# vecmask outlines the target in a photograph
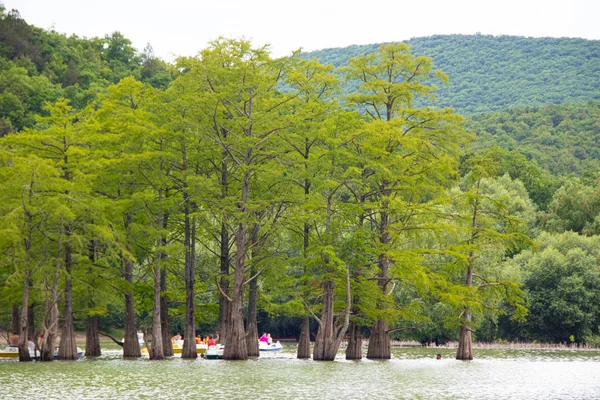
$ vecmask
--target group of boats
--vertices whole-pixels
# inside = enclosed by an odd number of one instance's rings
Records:
[[[197,354],[207,359],[222,359],[224,350],[224,345],[220,344],[219,345],[209,346],[204,343],[196,344]],[[259,351],[266,352],[274,352],[281,351],[283,346],[278,342],[273,343],[269,343],[261,342],[259,345]],[[173,348],[174,354],[181,354],[182,352],[183,345],[173,344]]]
[[[207,359],[220,359],[223,357],[224,345],[209,346],[205,343],[198,343],[196,347],[197,354]],[[282,350],[282,345],[278,342],[270,343],[260,342],[259,349],[262,352],[276,352]],[[18,347],[11,346],[0,350],[0,358],[19,358]],[[174,354],[181,354],[183,349],[183,342],[173,344],[173,350]],[[142,354],[148,354],[147,346],[143,346],[145,341],[139,341],[142,348]],[[34,359],[39,359],[39,352],[35,352],[30,351],[30,356]],[[81,348],[77,348],[79,358],[81,358],[84,352]],[[55,348],[54,358],[58,360],[58,348]]]
[[[4,349],[0,349],[0,358],[18,358],[19,354],[18,347],[14,346],[9,346]],[[30,348],[29,353],[31,358],[36,360],[40,358],[40,354],[39,351],[32,351]],[[78,347],[77,350],[78,358],[82,358],[84,351]],[[57,360],[58,358],[58,348],[56,348],[54,352],[54,359]]]

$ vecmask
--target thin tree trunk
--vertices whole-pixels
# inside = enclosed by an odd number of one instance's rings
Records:
[[[162,306],[161,285],[163,268],[162,263],[162,249],[159,249],[162,245],[162,236],[156,241],[159,248],[156,255],[153,274],[154,284],[153,311],[152,328],[152,345],[149,354],[151,360],[163,360],[165,355],[163,335],[162,310]],[[163,224],[163,214],[160,210],[157,215],[157,227],[162,230]],[[161,207],[162,205],[162,188],[159,188],[158,193],[158,200]]]
[[[153,309],[152,330],[152,346],[149,353],[151,360],[161,360],[165,357],[164,352],[162,335],[161,312],[161,272],[160,257],[157,255],[155,262],[153,274],[154,284]]]
[[[183,195],[186,203],[184,208],[185,218],[184,216],[185,231],[184,235],[185,265],[186,299],[186,315],[184,335],[184,343],[182,351],[182,358],[195,359],[197,355],[195,337],[195,293],[194,289],[195,279],[195,273],[194,262],[195,254],[192,245],[192,237],[195,232],[193,228],[194,222],[190,222],[190,207],[188,194],[184,191]]]
[[[462,323],[458,347],[456,357],[457,360],[473,360],[472,345],[472,335],[470,322],[471,320],[471,315],[468,307],[465,307],[464,313],[465,317]],[[469,243],[475,240],[477,225],[477,220],[479,209],[479,200],[476,196],[473,208],[472,222],[471,226],[473,230]],[[473,275],[473,264],[475,257],[474,252],[469,252],[468,265],[465,287],[472,287]],[[477,194],[479,195],[481,180],[477,181]]]
[[[297,351],[297,359],[310,359],[310,320],[309,316],[304,316],[301,328]],[[309,244],[310,225],[305,221],[303,229],[303,257],[306,263]],[[305,199],[308,199],[310,192],[310,181],[305,178],[304,189]],[[305,140],[306,154],[305,158],[308,158],[308,142]],[[304,274],[308,273],[306,265],[304,268]],[[306,170],[308,167],[305,163]]]
[[[360,331],[360,326],[356,325],[355,323],[351,323],[350,328],[350,334],[348,344],[346,351],[346,360],[358,360],[362,359],[362,335]]]
[[[13,305],[12,308],[11,329],[11,331],[16,333],[19,332],[20,328],[20,320],[19,309],[17,305]]]
[[[35,315],[35,307],[33,304],[29,303],[28,308],[27,321],[28,319],[28,337],[35,341],[36,336]],[[30,280],[30,288],[32,287],[31,282],[31,277]]]
[[[20,319],[19,352],[19,361],[31,361],[31,357],[29,353],[28,339],[29,337],[28,321],[29,313],[29,296],[31,272],[30,252],[31,248],[32,220],[32,215],[31,215],[24,203],[24,208],[27,219],[27,236],[24,241],[26,258],[25,269],[23,279],[23,293]],[[31,182],[31,189],[33,189],[33,182]]]
[[[257,321],[257,305],[258,277],[256,277],[249,282],[246,327],[246,344],[249,357],[257,357],[260,355],[259,351]],[[257,268],[255,263],[258,258],[258,235],[259,227],[256,223],[252,228],[250,242],[252,245],[252,258],[250,272],[250,277],[252,277],[256,274]]]
[[[229,248],[230,236],[225,222],[226,216],[223,214],[223,222],[221,223],[220,244],[220,286],[223,292],[219,295],[219,316],[217,326],[217,330],[222,338],[229,336],[227,331],[230,325],[228,319],[230,315],[229,308],[230,306],[229,301],[223,293],[229,295],[229,277],[230,255]],[[228,195],[228,179],[227,152],[224,150],[221,165],[221,182],[222,198],[225,199]],[[222,133],[225,139],[228,133],[224,129]]]
[[[230,262],[229,247],[229,233],[224,222],[221,226],[221,237],[220,260],[220,287],[225,294],[229,294],[229,266]],[[219,301],[219,317],[217,327],[219,333],[222,338],[226,338],[228,334],[227,330],[229,325],[228,320],[229,310],[230,304],[227,298],[220,292]]]
[[[88,314],[86,330],[86,345],[85,356],[94,357],[101,356],[100,341],[99,336],[98,321],[96,316],[92,316]],[[88,256],[91,263],[95,263],[96,259],[96,250],[97,245],[95,240],[90,240],[88,248],[89,254]],[[93,289],[89,291],[88,309],[92,309],[96,306],[93,299],[94,293]],[[96,285],[93,279],[90,283],[92,288]],[[89,272],[92,277],[92,270],[90,267]]]
[[[27,267],[24,274],[23,287],[23,292],[21,312],[21,322],[19,340],[19,361],[32,361],[31,357],[29,353],[28,342],[28,311],[29,289],[29,267]]]
[[[167,290],[167,272],[165,267],[161,271],[161,296],[160,300],[161,316],[161,322],[162,342],[164,354],[165,357],[170,357],[174,355],[172,342],[171,337],[170,321],[168,307],[168,298],[166,294]]]
[[[48,278],[45,279],[45,289],[46,294],[45,309],[46,316],[44,320],[44,336],[40,348],[40,361],[54,361],[54,343],[58,330],[58,321],[59,317],[58,302],[58,286],[60,265],[57,263],[54,276],[51,295],[48,294],[49,291]]]

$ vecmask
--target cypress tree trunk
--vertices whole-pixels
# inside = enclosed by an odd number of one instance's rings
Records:
[[[161,287],[163,267],[162,264],[162,252],[160,249],[155,260],[153,272],[153,278],[154,282],[153,305],[152,334],[152,346],[149,352],[150,360],[164,360],[165,354],[163,336],[162,309],[162,304]],[[157,226],[162,229],[163,225],[163,218],[162,211],[158,211]],[[162,188],[159,188],[158,195],[159,205],[162,198]],[[162,237],[156,241],[159,248],[162,244]]]
[[[246,340],[247,352],[249,357],[258,357],[260,354],[258,341],[257,316],[257,285],[258,277],[255,276],[257,268],[255,263],[258,258],[258,235],[259,227],[256,223],[252,229],[250,241],[252,245],[252,262],[250,270],[250,278],[252,279],[249,283],[247,311],[246,326]]]
[[[367,353],[367,359],[391,359],[391,344],[389,336],[387,332],[387,324],[384,320],[380,319],[371,327],[371,334],[369,338],[369,343]]]
[[[11,329],[12,332],[19,332],[20,328],[20,322],[19,309],[17,305],[13,305],[12,308]]]
[[[360,331],[360,327],[354,323],[350,323],[350,335],[347,349],[346,350],[346,360],[358,360],[362,359],[362,335]]]
[[[149,353],[151,360],[160,360],[164,359],[164,352],[162,336],[161,311],[161,268],[158,256],[154,266],[153,276],[154,282],[153,311],[152,328],[152,346]]]
[[[220,286],[223,292],[219,296],[219,316],[217,326],[217,330],[222,338],[229,336],[227,331],[230,325],[229,320],[230,313],[229,310],[229,301],[223,293],[229,295],[229,277],[230,255],[229,249],[230,235],[226,223],[226,215],[223,215],[223,220],[221,224],[220,241]],[[221,164],[221,178],[220,182],[222,199],[228,198],[228,166],[227,162],[229,155],[224,149]],[[225,140],[227,137],[227,130],[222,128],[221,133]]]
[[[387,328],[387,322],[380,319],[372,325],[367,354],[367,359],[391,359],[391,344]],[[380,242],[385,249],[390,241],[390,236],[388,231],[389,223],[389,216],[387,211],[388,207],[387,201],[383,201],[382,210],[380,213]],[[387,294],[388,272],[388,268],[390,263],[386,255],[382,253],[378,257],[379,275],[379,285],[384,295]],[[383,196],[390,196],[390,191],[387,187],[387,183],[383,182],[381,191]]]
[[[48,277],[45,278],[45,290],[46,294],[45,307],[45,315],[47,315],[47,320],[44,321],[44,336],[40,348],[40,361],[54,361],[54,342],[57,334],[59,313],[58,306],[58,291],[59,271],[60,267],[57,263],[51,291],[51,295],[47,295],[50,290],[48,283]]]
[[[318,330],[315,341],[313,353],[313,359],[316,361],[333,361],[337,352],[337,347],[334,346],[333,306],[333,285],[330,281],[323,283],[323,308]]]
[[[220,287],[225,294],[229,294],[229,266],[230,262],[229,245],[230,239],[226,224],[222,222],[221,226],[220,245]],[[229,322],[228,321],[230,304],[228,299],[220,292],[219,301],[219,316],[217,328],[220,335],[224,340],[228,335]]]
[[[257,311],[256,307],[257,299],[257,277],[249,283],[248,306],[247,314],[246,337],[247,355],[250,357],[257,357],[260,355],[259,351],[257,321]],[[253,266],[250,271],[251,277],[256,273]]]
[[[101,356],[98,322],[96,316],[90,316],[88,313],[86,329],[86,345],[85,356],[96,357]],[[90,240],[88,247],[89,254],[88,256],[91,262],[95,264],[96,258],[96,250],[97,245],[95,240]],[[95,305],[93,298],[93,289],[89,293],[90,299],[88,302],[88,308],[94,309]],[[94,286],[94,279],[90,283],[93,288]],[[89,269],[89,274],[92,275],[92,268]]]
[[[240,223],[236,232],[236,253],[234,277],[233,297],[230,306],[230,313],[231,317],[230,324],[224,351],[223,358],[229,360],[246,360],[248,357],[243,317],[243,298],[244,266],[246,235],[246,227],[244,223]],[[246,195],[247,201],[248,185],[248,180],[245,178],[243,191]]]
[[[85,357],[97,357],[101,355],[101,352],[99,336],[98,321],[96,316],[88,316],[87,320],[86,335],[86,344]]]
[[[456,357],[457,360],[473,360],[472,347],[472,337],[470,321],[471,321],[471,315],[468,307],[465,307],[464,313],[465,317],[462,323],[458,347]],[[477,234],[477,221],[479,209],[479,198],[476,196],[473,208],[472,221],[471,226],[473,230],[471,237],[470,242],[474,242]],[[473,279],[473,260],[475,259],[475,255],[473,251],[470,251],[468,260],[469,260],[465,285],[467,287],[471,287]],[[477,183],[477,194],[479,195],[481,180],[480,178]]]
[[[457,360],[473,360],[472,347],[472,340],[471,327],[469,322],[471,318],[470,314],[467,309],[466,313],[465,320],[462,325],[458,347],[456,357]]]
[[[66,273],[64,293],[64,323],[62,328],[58,354],[58,358],[61,360],[77,360],[78,358],[76,340],[73,322],[72,299],[72,250],[69,242],[64,246],[65,252],[65,267]],[[70,228],[67,228],[67,235],[70,236]]]
[[[125,329],[123,351],[123,357],[141,357],[141,351],[136,331],[135,311],[135,307],[133,289],[133,262],[129,259],[121,258],[124,269],[124,277],[128,285],[128,286],[124,294],[125,302]],[[127,213],[125,217],[125,229],[129,237],[129,230],[132,219],[131,213]],[[130,251],[130,245],[128,241],[127,246]]]
[[[302,359],[310,359],[310,320],[309,316],[305,316],[302,323],[300,335],[297,352],[297,358]],[[306,260],[309,244],[310,225],[305,221],[303,232],[303,256]],[[310,190],[310,182],[307,178],[305,181],[304,188],[305,196],[308,197]],[[307,269],[305,266],[304,272],[306,275]],[[308,150],[307,152],[307,158],[308,156]]]
[[[471,315],[469,309],[465,307],[465,317],[462,324],[459,341],[459,345],[457,350],[456,359],[459,360],[473,360],[472,347],[472,335],[470,322],[471,320]],[[469,265],[467,272],[466,286],[468,287],[472,286],[472,280],[473,274],[472,265]],[[469,256],[469,260],[473,260],[474,254],[471,252]],[[476,222],[476,214],[475,212],[474,221],[474,225]]]
[[[32,361],[31,357],[29,353],[28,344],[28,310],[29,288],[29,268],[27,268],[24,274],[23,287],[23,292],[21,312],[21,321],[19,340],[19,361]]]
[[[136,327],[134,305],[133,282],[133,263],[129,260],[123,260],[124,266],[124,275],[125,279],[128,283],[129,288],[126,290],[124,295],[125,299],[125,332],[123,350],[123,357],[141,357],[141,352],[139,343],[136,332]],[[128,215],[128,219],[132,216]]]
[[[24,207],[27,220],[28,236],[24,241],[26,257],[25,269],[23,279],[23,292],[21,310],[19,342],[19,361],[32,361],[29,352],[28,340],[29,336],[28,321],[29,313],[29,296],[31,268],[29,255],[31,247],[32,217],[31,213]],[[15,313],[13,308],[13,318]]]
[[[305,316],[302,323],[299,341],[298,343],[297,358],[302,359],[310,359],[310,318],[307,316]]]
[[[185,270],[186,292],[186,315],[184,335],[184,343],[182,353],[182,358],[193,359],[197,358],[196,344],[195,339],[195,293],[194,289],[195,279],[195,270],[194,266],[195,258],[195,252],[193,246],[193,240],[192,238],[195,234],[194,226],[195,222],[190,223],[190,215],[189,196],[185,191],[184,196],[186,203],[184,210],[185,214],[184,220],[185,228],[184,240],[185,256]]]
[[[27,333],[28,337],[35,341],[36,336],[35,317],[35,306],[30,303],[28,306],[28,312],[27,317],[28,325],[28,329]],[[31,278],[30,281],[30,288],[32,287],[31,282]]]
[[[174,355],[171,339],[170,322],[168,308],[168,298],[166,294],[167,288],[167,272],[165,267],[161,271],[161,277],[160,281],[161,289],[160,303],[161,315],[161,323],[162,343],[164,355],[166,357],[170,357]]]
[[[350,268],[348,264],[346,266],[346,299],[347,303],[344,315],[344,320],[342,324],[337,326],[334,323],[333,317],[334,311],[333,307],[334,301],[334,287],[332,282],[328,281],[323,284],[324,298],[322,316],[319,321],[319,328],[315,342],[313,353],[313,360],[321,360],[330,361],[334,360],[343,338],[349,326],[351,303],[350,272]]]

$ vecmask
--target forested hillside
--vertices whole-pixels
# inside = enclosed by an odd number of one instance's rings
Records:
[[[117,31],[102,38],[83,38],[73,35],[69,37],[51,30],[49,31],[27,24],[14,9],[6,14],[3,4],[0,4],[0,136],[10,132],[19,131],[35,124],[35,116],[41,114],[45,102],[52,102],[61,97],[68,99],[74,108],[81,109],[97,98],[98,94],[104,92],[109,84],[117,83],[126,76],[133,76],[156,87],[165,88],[172,79],[166,63],[154,56],[151,46],[146,47],[142,53],[133,47],[130,41]]]
[[[477,134],[478,139],[474,144],[475,150],[496,146],[509,150],[516,150],[555,175],[580,175],[586,172],[597,170],[600,166],[600,102],[590,102],[585,104],[568,104],[539,107],[511,108],[507,110],[475,116],[468,122],[468,129]]]
[[[448,75],[450,83],[437,92],[438,106],[453,107],[459,114],[468,115],[504,109],[515,106],[536,106],[549,104],[578,103],[600,99],[600,41],[568,38],[531,38],[507,36],[473,35],[443,35],[415,38],[406,41],[414,54],[432,58],[436,67]],[[338,67],[347,64],[348,59],[377,51],[379,44],[357,45],[341,48],[326,49],[305,54],[306,57],[316,57],[324,64],[332,64]],[[356,89],[358,83],[354,82],[345,87],[347,91]]]

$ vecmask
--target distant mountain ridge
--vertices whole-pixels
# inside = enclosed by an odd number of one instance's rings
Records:
[[[451,82],[437,91],[438,106],[451,107],[461,114],[470,115],[506,109],[510,107],[537,106],[549,104],[582,103],[592,100],[600,100],[600,41],[574,38],[540,38],[482,35],[440,35],[416,38],[405,41],[415,55],[423,55],[432,58],[435,66],[449,76]],[[308,58],[315,57],[325,64],[332,64],[338,67],[346,64],[348,59],[376,51],[380,44],[370,44],[320,50],[302,54]]]

